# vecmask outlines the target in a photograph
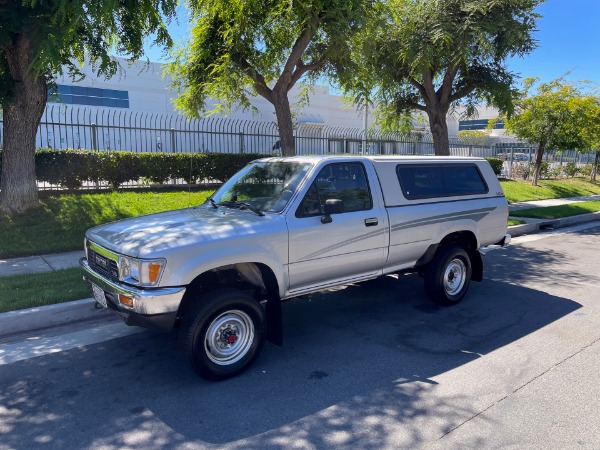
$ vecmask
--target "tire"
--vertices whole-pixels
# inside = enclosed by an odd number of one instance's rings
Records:
[[[211,380],[224,380],[245,371],[259,355],[265,343],[266,327],[266,316],[262,307],[251,295],[236,289],[220,289],[208,293],[198,298],[188,310],[182,321],[178,337],[179,345],[187,361],[194,371],[204,378]]]
[[[465,295],[470,285],[472,270],[472,266],[470,258],[467,252],[459,246],[439,247],[432,262],[426,271],[425,276],[425,289],[428,296],[433,302],[446,306],[458,303]]]

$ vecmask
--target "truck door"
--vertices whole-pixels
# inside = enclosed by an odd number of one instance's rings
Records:
[[[296,291],[334,283],[380,275],[387,254],[387,220],[379,195],[374,196],[370,188],[365,167],[361,162],[330,163],[322,168],[296,209],[288,214],[287,220],[289,232],[289,291]],[[332,223],[322,223],[325,202],[329,199],[341,200],[343,204],[343,212],[331,215]]]

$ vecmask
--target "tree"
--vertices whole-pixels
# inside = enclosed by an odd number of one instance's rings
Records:
[[[577,108],[580,103],[582,95],[579,86],[566,82],[563,77],[547,83],[539,83],[539,78],[529,78],[524,81],[524,89],[520,99],[516,101],[516,113],[511,117],[506,119],[506,130],[536,146],[534,173],[532,184],[537,185],[540,174],[544,152],[549,149],[556,150],[578,149],[584,147],[581,131],[581,119],[577,113]],[[532,89],[537,85],[535,95],[530,95]]]
[[[274,105],[279,131],[281,147],[284,155],[295,155],[292,118],[288,93],[300,79],[311,84],[320,76],[335,77],[335,69],[347,59],[350,37],[359,32],[371,8],[372,0],[274,0],[266,2],[261,0],[189,0],[193,23],[190,41],[187,46],[179,51],[169,71],[180,94],[175,104],[188,115],[197,117],[208,110],[207,103],[211,100],[218,101],[211,113],[228,113],[234,105],[251,109],[250,97],[258,94]]]
[[[484,100],[503,111],[512,112],[512,104],[514,75],[505,67],[505,59],[514,56],[523,56],[535,48],[535,42],[532,36],[538,15],[532,11],[544,0],[386,0],[388,20],[381,22],[379,28],[363,39],[364,45],[354,46],[353,58],[362,69],[354,72],[363,79],[370,77],[370,82],[356,82],[356,78],[344,79],[342,86],[354,96],[364,97],[364,88],[372,89],[371,96],[378,104],[385,125],[416,110],[425,113],[428,117],[436,155],[449,155],[447,115],[456,105],[466,106],[466,115],[474,116],[476,104]]]
[[[111,50],[138,59],[143,53],[144,38],[155,32],[155,42],[160,45],[172,44],[162,18],[174,17],[177,0],[104,0],[100,1],[84,0],[0,0],[0,101],[2,105],[4,120],[4,142],[0,191],[0,212],[12,215],[24,212],[38,205],[34,157],[36,130],[46,105],[48,92],[55,77],[63,72],[64,66],[72,76],[82,75],[78,67],[88,57],[97,73],[109,77],[117,71],[118,64],[110,54]]]
[[[595,182],[600,163],[600,99],[595,93],[591,93],[574,100],[574,112],[576,119],[579,123],[578,129],[580,136],[582,147],[577,150],[586,153],[591,152],[595,153],[594,159],[590,176],[590,181]]]

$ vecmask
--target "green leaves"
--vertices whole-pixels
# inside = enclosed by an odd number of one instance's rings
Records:
[[[174,179],[182,179],[191,184],[210,180],[223,183],[251,161],[265,156],[256,154],[218,153],[145,153],[110,151],[66,150],[38,149],[35,154],[35,160],[37,180],[72,190],[81,188],[85,182],[94,182],[107,183],[112,189],[117,189],[124,184],[145,179],[153,183],[162,184]],[[0,150],[0,162],[2,154]]]
[[[347,72],[342,84],[343,88],[354,97],[364,98],[365,88],[370,92],[371,98],[381,105],[379,113],[385,123],[393,122],[389,116],[399,117],[416,110],[427,112],[435,141],[448,111],[455,105],[464,105],[468,114],[474,113],[474,106],[484,100],[504,111],[512,112],[513,85],[514,75],[507,70],[505,64],[506,57],[526,54],[536,46],[533,36],[537,14],[532,11],[543,0],[387,0],[382,3],[381,16],[368,27],[362,41],[353,47],[352,60],[358,69],[351,73]]]
[[[172,46],[172,41],[168,34],[164,21],[174,17],[177,0],[104,0],[100,1],[80,0],[58,0],[49,2],[12,0],[0,3],[0,16],[2,20],[0,27],[0,61],[6,61],[8,49],[20,35],[26,36],[33,44],[34,52],[31,68],[37,75],[45,76],[49,80],[62,73],[62,67],[66,66],[71,74],[81,74],[78,62],[82,63],[85,55],[99,74],[109,77],[117,71],[117,63],[111,56],[111,51],[115,50],[121,55],[135,59],[142,57],[144,40],[154,34],[155,44],[163,46]],[[3,62],[0,62],[0,101],[7,100],[12,81]]]

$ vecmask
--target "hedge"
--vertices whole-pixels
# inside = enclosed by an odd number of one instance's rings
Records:
[[[503,166],[503,160],[498,158],[494,158],[488,157],[490,158],[485,158],[490,164],[493,170],[496,175],[501,175]]]
[[[191,184],[207,179],[224,182],[251,161],[266,156],[257,154],[191,153],[144,153],[109,151],[65,150],[39,149],[35,152],[36,175],[38,181],[73,189],[80,188],[84,182],[106,182],[115,189],[125,183],[142,179],[154,183],[164,183],[171,179],[182,179]],[[0,173],[2,154],[0,150]]]
[[[207,179],[224,182],[251,161],[266,156],[258,154],[202,153],[146,153],[107,151],[67,150],[38,149],[35,154],[36,174],[38,181],[73,189],[80,188],[84,182],[106,182],[115,189],[125,183],[142,179],[154,183],[162,184],[171,179],[182,179],[191,185]],[[490,163],[495,173],[500,176],[503,160],[495,158],[486,158]],[[0,150],[0,173],[2,152]]]

